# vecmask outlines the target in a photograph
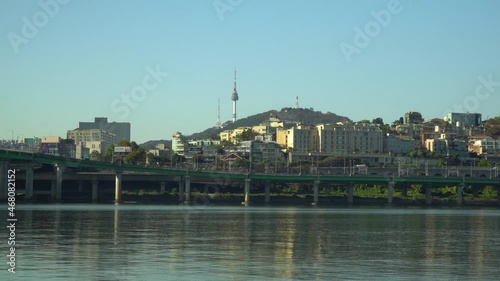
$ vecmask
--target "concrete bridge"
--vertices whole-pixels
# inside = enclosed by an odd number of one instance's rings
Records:
[[[179,201],[191,202],[191,183],[219,184],[233,182],[239,182],[244,183],[244,204],[252,202],[250,192],[252,183],[260,183],[265,185],[265,202],[270,203],[270,188],[272,183],[311,183],[313,188],[313,204],[319,204],[319,188],[322,183],[333,183],[345,186],[347,193],[347,203],[353,204],[353,193],[355,184],[377,184],[386,186],[388,190],[387,204],[392,204],[394,191],[397,187],[405,197],[409,184],[423,184],[425,191],[426,204],[432,204],[432,188],[444,185],[456,185],[457,199],[457,204],[463,204],[463,189],[465,185],[472,185],[477,190],[485,186],[495,186],[498,191],[500,187],[500,178],[497,169],[481,169],[469,167],[436,167],[414,168],[405,167],[385,168],[348,169],[340,167],[313,167],[306,171],[294,169],[263,171],[255,170],[251,172],[245,171],[211,171],[152,167],[112,164],[105,162],[77,160],[45,155],[5,150],[0,150],[0,199],[5,199],[9,194],[9,170],[15,170],[15,179],[24,181],[24,188],[25,200],[31,200],[34,194],[33,181],[50,181],[50,196],[55,201],[61,201],[63,181],[73,181],[78,183],[78,190],[81,191],[85,182],[90,182],[92,191],[92,201],[98,201],[99,182],[114,181],[114,202],[122,202],[122,181],[158,182],[160,192],[165,192],[167,182],[178,182]],[[50,171],[33,171],[42,170],[42,167],[51,167]],[[497,202],[500,206],[500,192],[496,192],[498,196]],[[16,185],[16,192],[21,191],[20,187]]]

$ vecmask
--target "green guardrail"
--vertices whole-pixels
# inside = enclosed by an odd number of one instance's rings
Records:
[[[399,183],[403,182],[408,183],[422,184],[429,183],[440,183],[457,184],[461,183],[470,184],[489,184],[500,185],[500,179],[480,178],[439,177],[429,177],[425,176],[411,177],[390,177],[370,175],[354,175],[350,176],[344,175],[301,175],[281,174],[231,173],[225,172],[188,170],[146,167],[134,165],[121,165],[95,161],[66,158],[33,153],[29,153],[14,151],[0,150],[0,159],[28,161],[42,164],[59,165],[75,168],[92,168],[98,170],[108,170],[126,172],[134,172],[156,174],[175,176],[182,176],[187,175],[195,177],[214,178],[241,179],[249,179],[262,181],[301,182],[309,182],[317,180],[331,182],[376,183],[386,183],[392,181]]]

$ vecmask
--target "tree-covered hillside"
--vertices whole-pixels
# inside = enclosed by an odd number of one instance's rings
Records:
[[[281,121],[284,121],[290,123],[316,124],[325,123],[333,123],[345,121],[350,121],[350,119],[346,117],[337,115],[331,112],[323,113],[319,111],[314,111],[313,109],[297,108],[299,109],[291,108],[284,108],[279,111],[272,110],[246,117],[238,120],[234,123],[230,123],[220,129],[213,127],[201,132],[192,134],[187,138],[200,139],[211,137],[209,136],[220,133],[221,131],[234,129],[240,127],[246,127],[255,126],[269,120],[270,116],[277,118]]]
[[[291,127],[295,123],[311,124],[332,123],[347,121],[351,121],[349,118],[337,115],[331,112],[323,113],[319,111],[314,111],[311,107],[310,109],[302,108],[284,108],[279,111],[275,110],[271,110],[253,115],[237,120],[235,123],[229,122],[222,128],[211,127],[201,132],[186,136],[189,139],[205,139],[211,137],[209,136],[217,135],[222,131],[234,129],[240,127],[249,127],[258,125],[266,121],[271,117],[277,118],[281,121],[285,121],[289,125],[286,127]],[[154,148],[159,143],[163,143],[170,147],[171,143],[171,140],[153,140],[142,144],[141,147],[148,149]]]

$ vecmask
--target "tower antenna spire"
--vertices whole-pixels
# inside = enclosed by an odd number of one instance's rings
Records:
[[[296,109],[300,108],[299,105],[299,98],[300,97],[296,96],[296,102],[295,107]]]
[[[232,96],[233,106],[233,110],[232,119],[233,123],[236,122],[236,101],[239,100],[239,99],[236,87],[236,70],[235,68],[234,75],[234,86]]]

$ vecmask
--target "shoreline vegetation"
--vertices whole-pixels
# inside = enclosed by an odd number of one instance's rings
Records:
[[[353,204],[347,203],[347,192],[344,187],[336,186],[319,188],[319,205],[326,206],[340,206],[387,205],[388,191],[386,187],[376,185],[372,186],[360,184],[354,186],[353,199]],[[163,193],[159,191],[144,188],[133,191],[129,190],[122,190],[122,202],[134,204],[162,204],[173,205],[180,204],[177,188],[172,188],[168,191]],[[244,200],[244,194],[230,188],[220,192],[208,193],[200,192],[198,188],[191,192],[191,204],[197,206],[220,205],[240,205]],[[275,190],[271,189],[269,205],[294,205],[299,206],[310,205],[313,201],[313,193],[311,188],[303,188],[291,187],[287,189]],[[463,192],[462,206],[498,207],[497,189],[491,185],[478,189],[469,186],[465,186]],[[396,189],[393,193],[393,206],[427,206],[422,185],[412,185],[407,188],[405,197],[401,189]],[[432,201],[431,206],[457,206],[456,186],[447,186],[432,188]],[[75,193],[67,193],[63,198],[63,203],[86,203],[91,202],[91,195],[87,193]],[[250,192],[250,204],[261,205],[266,205],[264,191],[255,189]],[[113,203],[113,189],[106,189],[99,193],[98,203]],[[34,202],[44,203],[51,202],[49,197],[38,196]]]

